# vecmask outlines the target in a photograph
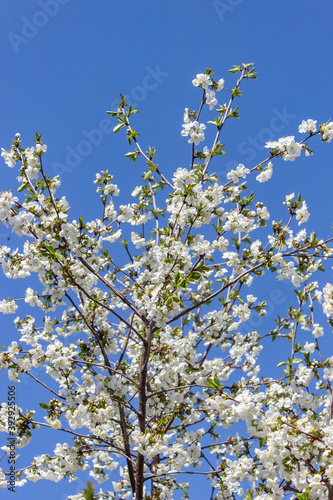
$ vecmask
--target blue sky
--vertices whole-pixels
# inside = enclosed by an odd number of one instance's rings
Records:
[[[60,193],[68,198],[73,209],[73,219],[82,213],[88,220],[100,215],[93,180],[97,171],[108,169],[112,172],[124,198],[139,183],[141,170],[138,161],[135,165],[123,155],[129,150],[123,133],[112,134],[106,111],[115,108],[120,91],[141,110],[133,125],[140,132],[142,145],[156,147],[161,170],[169,177],[176,168],[189,166],[190,147],[180,134],[184,108],[197,109],[202,93],[191,85],[192,79],[210,64],[218,78],[225,78],[227,87],[234,86],[234,77],[226,72],[234,64],[254,61],[259,80],[244,82],[245,95],[239,100],[241,120],[230,121],[222,138],[229,156],[220,157],[212,167],[222,178],[234,164],[243,163],[250,168],[265,158],[264,141],[287,135],[298,135],[297,128],[303,119],[312,118],[321,122],[333,118],[332,101],[332,41],[333,3],[322,0],[281,0],[277,2],[238,0],[129,1],[83,0],[3,0],[0,7],[1,53],[1,101],[0,146],[9,149],[15,133],[20,132],[25,146],[31,146],[35,131],[42,133],[49,150],[43,160],[49,175],[61,173],[63,183]],[[300,192],[308,204],[311,215],[309,226],[324,238],[328,238],[333,221],[331,196],[333,157],[332,145],[322,144],[317,137],[309,145],[316,154],[308,159],[304,156],[294,163],[279,160],[274,163],[273,181],[257,187],[260,196],[277,218],[286,194]],[[81,489],[83,485],[40,483],[16,491],[15,500],[37,497],[55,500]],[[1,164],[0,190],[15,189],[16,172]],[[1,298],[7,297],[14,285],[0,278]],[[13,334],[11,323],[3,318],[0,339]],[[6,244],[7,228],[0,228],[0,243]],[[23,399],[29,384],[18,389]],[[2,498],[10,498],[10,492],[2,490]],[[6,390],[0,389],[1,401],[5,396]]]

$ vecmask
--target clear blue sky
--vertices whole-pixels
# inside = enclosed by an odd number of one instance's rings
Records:
[[[135,0],[125,2],[114,0],[2,0],[0,8],[1,38],[1,98],[0,146],[9,149],[15,133],[19,131],[26,147],[36,131],[41,132],[48,149],[44,164],[50,175],[63,172],[61,194],[67,196],[74,211],[73,218],[81,214],[90,219],[100,215],[93,203],[97,198],[92,182],[98,170],[110,169],[125,197],[139,182],[140,167],[125,158],[128,149],[123,133],[112,135],[105,111],[114,108],[120,92],[127,94],[142,112],[135,117],[135,127],[141,134],[142,144],[157,147],[159,165],[166,174],[189,163],[190,149],[185,138],[180,135],[184,108],[197,109],[201,93],[191,85],[192,79],[210,64],[218,78],[225,78],[227,87],[233,86],[233,77],[226,72],[234,64],[254,61],[259,80],[244,82],[245,95],[239,100],[241,120],[231,121],[223,138],[229,157],[222,157],[212,166],[222,177],[235,161],[250,168],[265,157],[264,141],[286,135],[298,135],[297,128],[303,119],[312,118],[319,122],[333,119],[332,98],[332,45],[333,3],[326,0],[281,0],[277,2],[241,0],[170,0],[166,2]],[[300,192],[308,204],[311,215],[310,224],[324,238],[329,237],[332,220],[333,145],[323,144],[316,138],[308,145],[316,151],[314,157],[300,159],[294,163],[276,160],[273,181],[260,186],[260,195],[269,205],[276,218],[286,193]],[[35,498],[61,499],[82,489],[82,484],[40,482],[16,491],[15,500]],[[15,170],[1,165],[0,190],[15,189]],[[0,340],[15,334],[7,318],[1,318]],[[0,278],[1,298],[7,297],[12,285]],[[7,228],[0,228],[0,243],[6,244]],[[25,392],[33,386],[21,384],[19,391],[23,401]],[[45,436],[35,446],[42,453]],[[2,490],[2,498],[13,498],[10,492]],[[6,395],[5,386],[0,391],[1,401]]]

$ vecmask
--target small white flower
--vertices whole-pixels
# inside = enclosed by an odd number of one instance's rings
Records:
[[[316,344],[314,343],[310,343],[306,342],[306,344],[304,346],[304,351],[307,353],[311,353],[309,354],[313,353],[316,348]]]
[[[333,122],[330,121],[330,122],[326,124],[322,124],[320,127],[320,130],[322,138],[323,141],[330,142],[333,137]]]
[[[131,196],[136,197],[138,197],[142,190],[142,186],[138,186],[132,191]]]
[[[45,152],[47,149],[47,145],[43,144],[43,145],[39,143],[37,143],[36,146],[36,152],[38,152],[38,153],[42,151],[43,152]]]
[[[110,194],[108,195],[118,196],[119,194],[119,189],[117,185],[118,184],[114,184],[110,183],[105,186],[105,190],[104,191],[105,195]]]
[[[258,298],[252,295],[254,294],[248,294],[246,297],[247,301],[251,304],[255,302],[257,299]]]
[[[333,316],[333,285],[329,283],[327,283],[323,289],[323,310],[324,314],[326,314],[327,318],[329,318]]]
[[[305,121],[304,119],[301,124],[300,126],[299,124],[299,131],[300,133],[304,133],[308,132],[313,133],[315,132],[317,128],[316,125],[317,121],[315,120],[309,119]]]
[[[217,83],[217,87],[216,90],[217,92],[223,89],[225,81],[224,83],[224,79],[221,78]]]
[[[287,205],[285,206],[290,206],[291,203],[295,195],[296,194],[292,193],[291,194],[286,196],[285,201],[283,204]]]
[[[190,111],[189,108],[185,108],[184,117],[184,123],[186,124],[190,122],[189,111]]]
[[[313,324],[312,334],[313,334],[315,338],[316,338],[320,337],[324,335],[324,332],[323,327],[318,324]]]
[[[303,202],[301,207],[297,209],[296,210],[296,220],[298,220],[298,225],[300,225],[308,221],[310,215],[308,211],[306,202]]]
[[[1,147],[2,151],[1,156],[4,158],[6,165],[12,168],[15,166],[15,162],[14,157],[15,153],[13,150],[7,151],[6,151],[2,148]]]
[[[209,106],[210,111],[211,110],[216,106],[218,102],[215,96],[215,93],[216,92],[207,90],[206,93],[206,102]]]
[[[133,208],[129,205],[121,205],[119,208],[119,212],[118,221],[121,222],[129,222],[132,218],[134,216],[134,212]]]

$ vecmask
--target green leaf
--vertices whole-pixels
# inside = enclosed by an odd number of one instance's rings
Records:
[[[83,490],[82,495],[83,493],[83,497],[87,500],[95,500],[94,492],[94,488],[92,483],[89,480],[87,483],[87,488]]]
[[[229,70],[227,71],[233,74],[236,74],[237,72],[241,72],[242,70],[241,66],[232,65],[234,66]]]
[[[231,117],[240,118],[238,114],[238,111],[239,107],[235,108],[234,110],[230,109],[228,116],[228,118]]]
[[[317,240],[316,233],[314,232],[312,232],[310,236],[310,243],[311,247],[314,247],[318,242],[318,238]]]
[[[82,217],[80,214],[79,219],[79,228],[80,230],[84,228],[84,222]]]
[[[101,250],[101,254],[105,257],[108,258],[110,257],[108,249],[104,250],[105,251]]]
[[[307,490],[305,493],[297,493],[295,494],[296,498],[298,498],[300,500],[308,500],[309,498],[309,494]]]
[[[216,374],[214,377],[214,379],[210,378],[207,379],[207,385],[212,388],[219,390],[223,389],[222,388],[222,385],[219,380]]]
[[[224,147],[224,144],[222,144],[218,143],[214,149],[212,153],[212,155],[227,155],[227,153],[221,149],[223,148],[221,147]]]
[[[66,262],[66,258],[59,252],[55,252],[55,255],[60,262],[64,263]]]
[[[130,152],[125,154],[125,157],[132,159],[132,160],[135,164],[135,162],[139,154],[139,151],[134,151],[136,152]]]
[[[173,302],[175,302],[182,306],[183,306],[183,303],[179,297],[175,296],[173,297],[172,298]]]
[[[161,182],[158,182],[152,185],[152,188],[155,189],[161,188],[163,190],[165,187],[165,183],[163,181],[159,181]]]
[[[145,174],[144,176],[144,180],[146,181],[150,178],[153,173],[153,172],[152,170],[148,170]]]
[[[140,112],[139,111],[139,110],[134,109],[134,108],[131,104],[129,107],[129,115],[135,114]]]
[[[247,73],[246,78],[257,79],[257,76],[255,74],[254,68],[253,68]]]
[[[170,296],[167,300],[166,305],[167,306],[171,305],[173,300],[172,296],[171,298]]]
[[[201,278],[201,273],[199,272],[194,271],[192,272],[188,275],[188,278],[187,278],[189,282],[195,283],[197,281]]]
[[[220,125],[222,119],[221,116],[219,116],[213,121],[209,121],[206,123],[212,124],[218,126]]]
[[[147,161],[148,166],[151,170],[156,171],[157,169],[158,163],[157,165],[153,164],[155,163],[151,161]]]
[[[50,245],[48,245],[44,244],[44,246],[49,252],[50,253],[53,255],[55,255],[55,251],[53,247]]]
[[[253,495],[251,491],[249,490],[247,490],[247,491],[244,498],[246,499],[244,500],[251,500],[253,499]]]
[[[166,306],[170,306],[172,303],[172,302],[176,302],[177,303],[183,307],[184,307],[183,303],[180,298],[176,296],[171,296],[173,297],[169,297],[166,303]]]
[[[23,184],[19,187],[17,191],[20,192],[21,192],[27,188],[28,184],[24,183],[26,184]]]
[[[39,402],[40,407],[46,410],[50,409],[50,405],[48,404],[43,403]]]
[[[122,128],[125,126],[123,125],[125,124],[121,123],[117,125],[113,128],[113,132],[116,133]]]
[[[233,98],[239,96],[244,95],[244,91],[243,93],[237,85],[233,90],[232,88],[232,96]]]

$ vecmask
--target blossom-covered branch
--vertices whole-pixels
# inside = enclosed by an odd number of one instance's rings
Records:
[[[191,82],[203,92],[195,112],[186,106],[181,134],[190,144],[188,168],[179,166],[170,178],[157,165],[155,148],[144,149],[131,122],[137,111],[121,96],[117,110],[108,112],[117,120],[114,133],[124,129],[131,149],[125,156],[134,162],[133,169],[143,162],[141,186],[133,186],[131,200],[116,201],[121,191],[109,171],[96,172],[95,185],[101,204],[101,218],[90,221],[71,219],[69,202],[60,193],[60,178],[48,176],[47,149],[40,134],[36,134],[35,147],[25,146],[17,133],[9,150],[1,150],[6,165],[18,169],[18,194],[8,190],[0,193],[0,221],[13,232],[15,244],[0,246],[0,261],[5,279],[27,279],[35,275],[21,298],[1,298],[0,313],[15,315],[12,337],[0,353],[0,367],[7,370],[13,385],[28,377],[44,392],[30,395],[32,408],[26,411],[15,405],[15,441],[17,448],[27,446],[42,427],[72,439],[58,444],[53,452],[46,451],[15,471],[18,487],[27,481],[75,479],[75,472],[90,470],[90,476],[105,488],[96,493],[90,482],[87,491],[67,497],[71,500],[114,498],[142,500],[172,500],[180,490],[186,499],[192,490],[185,480],[195,474],[210,481],[210,499],[225,500],[242,497],[248,500],[282,499],[293,493],[301,500],[333,499],[333,356],[322,348],[322,339],[333,325],[333,284],[318,280],[318,271],[324,271],[333,255],[332,238],[322,238],[310,227],[310,207],[300,194],[284,193],[280,219],[270,221],[270,207],[256,197],[255,186],[273,180],[273,165],[314,154],[308,143],[332,142],[333,123],[304,119],[294,135],[267,142],[268,155],[255,165],[239,165],[228,173],[224,185],[210,169],[227,153],[219,141],[230,118],[239,118],[239,108],[232,109],[235,100],[244,94],[246,81],[257,78],[252,63],[232,67],[230,78],[237,78],[227,98],[224,78],[215,79],[210,67]],[[268,302],[264,295],[274,279],[291,284],[287,307],[281,303],[275,319],[260,320],[267,314]],[[0,407],[0,431],[7,433],[14,410],[5,401]],[[6,488],[10,470],[0,468],[0,486]],[[264,363],[267,350],[270,354],[269,367]],[[296,133],[307,134],[303,140],[296,139]],[[26,314],[27,308],[35,308],[35,315]],[[275,342],[273,350],[268,348],[268,340]],[[1,448],[8,455],[9,445]]]

